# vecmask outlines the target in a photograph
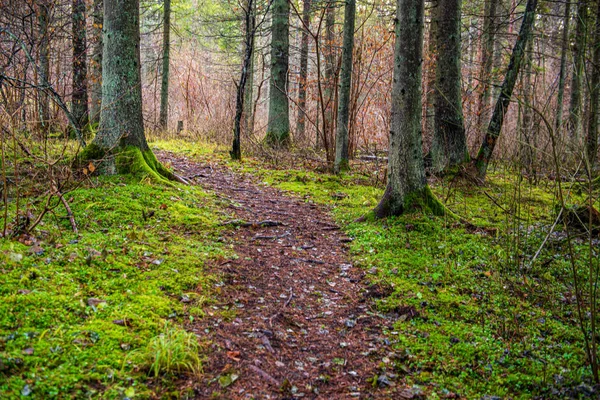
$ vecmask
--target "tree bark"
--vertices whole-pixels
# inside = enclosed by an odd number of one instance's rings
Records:
[[[253,53],[255,29],[256,24],[253,9],[254,7],[253,0],[247,0],[247,8],[245,14],[245,34],[244,47],[245,49],[241,74],[236,97],[236,111],[234,123],[234,137],[231,155],[232,159],[237,160],[241,160],[241,126],[245,107],[244,106],[246,98],[245,94],[246,86],[249,77]]]
[[[588,7],[587,0],[579,0],[576,17],[576,29],[574,46],[572,50],[574,61],[574,66],[571,84],[571,92],[569,112],[569,133],[573,144],[573,148],[577,148],[583,135],[582,128],[582,102],[583,80],[585,69],[585,53],[587,33]]]
[[[335,160],[334,169],[336,173],[349,168],[349,129],[350,97],[352,82],[353,61],[354,39],[356,4],[356,0],[346,0],[345,6],[344,31],[341,69],[339,91],[339,99],[337,119],[336,146]]]
[[[488,120],[488,109],[490,101],[492,70],[494,55],[494,47],[496,26],[496,22],[495,24],[498,2],[500,0],[485,0],[482,40],[481,59],[480,63],[481,67],[479,75],[479,82],[481,89],[479,93],[477,117],[478,117],[477,128],[482,133],[485,129],[485,125]]]
[[[557,135],[561,133],[563,121],[563,107],[565,86],[566,78],[567,56],[569,41],[570,10],[570,1],[566,1],[564,7],[563,28],[561,46],[561,56],[557,94],[557,107],[555,123],[555,131]]]
[[[586,148],[587,162],[590,173],[593,171],[597,160],[598,146],[598,138],[600,87],[600,0],[597,6],[597,11],[593,41],[593,58],[591,78],[590,99],[590,107],[588,127],[586,142]]]
[[[250,26],[245,28],[245,34],[247,38],[248,32],[252,33],[252,38],[251,38],[253,47],[251,52],[244,95],[244,107],[243,114],[244,130],[247,135],[251,135],[254,130],[254,111],[253,107],[254,89],[255,52],[254,51],[254,42],[256,19],[256,2],[253,0],[246,0],[246,13],[250,13]],[[246,54],[247,47],[247,43],[244,44],[244,54]]]
[[[325,34],[325,45],[321,47],[324,49],[325,63],[324,77],[325,83],[324,99],[325,103],[325,110],[323,124],[323,144],[325,148],[328,162],[331,162],[333,153],[332,148],[334,140],[333,134],[335,127],[334,121],[335,93],[335,71],[336,67],[335,34],[335,10],[334,6],[335,0],[327,0],[326,9]]]
[[[99,130],[92,143],[84,149],[79,158],[83,160],[101,160],[101,165],[96,170],[106,174],[123,173],[143,174],[157,180],[176,179],[176,177],[159,163],[148,146],[144,132],[142,109],[139,15],[139,0],[104,0],[104,16],[102,102],[102,107]]]
[[[435,128],[435,97],[436,75],[436,68],[438,56],[438,34],[440,11],[439,0],[432,0],[429,4],[430,21],[427,44],[427,56],[424,65],[424,79],[425,101],[423,109],[423,119],[424,137],[433,140]],[[428,166],[430,163],[431,152],[426,157]]]
[[[533,99],[534,92],[533,89],[532,71],[533,59],[533,40],[529,40],[527,46],[527,51],[524,57],[524,68],[522,77],[523,110],[522,117],[522,123],[520,127],[520,152],[521,164],[527,175],[531,177],[533,172],[534,153],[532,137],[535,131],[533,121],[534,120]]]
[[[92,53],[90,61],[90,71],[89,88],[91,100],[90,117],[90,123],[96,125],[99,123],[100,117],[102,90],[102,45],[103,9],[103,0],[94,0],[93,4],[92,27],[91,31],[92,43]]]
[[[39,1],[38,22],[38,33],[40,38],[39,55],[40,75],[38,79],[41,83],[50,81],[50,44],[49,21],[50,4],[48,0]],[[45,133],[49,130],[50,120],[50,104],[48,94],[43,91],[39,91],[38,95],[39,111],[42,129]]]
[[[421,105],[422,92],[421,88],[422,68],[424,0],[397,0],[396,38],[392,95],[392,107],[387,187],[379,204],[374,211],[375,216],[379,218],[401,214],[416,207],[428,208],[436,213],[443,212],[443,207],[435,200],[426,182],[422,148]]]
[[[481,180],[485,179],[486,172],[494,150],[496,143],[501,131],[505,116],[509,106],[515,84],[517,80],[520,69],[535,18],[535,12],[537,5],[537,0],[527,0],[526,8],[518,37],[512,52],[508,68],[503,82],[501,87],[500,94],[496,102],[495,108],[482,144],[480,147],[477,157],[474,161],[474,165],[477,171],[478,177]]]
[[[266,142],[273,147],[288,147],[290,140],[289,105],[288,92],[289,45],[289,14],[290,8],[288,0],[274,0],[271,7],[272,19],[271,62],[271,73],[269,97],[269,112]]]
[[[306,139],[306,95],[308,71],[309,34],[308,29],[310,26],[311,0],[303,0],[303,11],[302,15],[304,27],[302,31],[300,55],[300,69],[298,95],[298,116],[296,130],[296,135],[299,142],[304,142]]]
[[[438,0],[439,9],[438,34],[437,42],[438,50],[438,57],[436,65],[435,108],[435,123],[434,136],[431,150],[432,168],[434,172],[440,172],[454,166],[467,162],[469,157],[467,148],[462,106],[461,81],[461,0]]]
[[[167,129],[168,123],[168,111],[169,89],[169,78],[170,56],[170,35],[171,21],[170,23],[171,15],[171,0],[164,0],[163,21],[163,36],[162,59],[161,95],[160,110],[160,119],[159,121],[161,129]]]
[[[88,102],[87,79],[87,71],[86,14],[86,6],[84,0],[73,0],[72,5],[72,43],[73,53],[72,66],[73,70],[72,83],[72,114],[79,130],[82,131],[88,126]]]

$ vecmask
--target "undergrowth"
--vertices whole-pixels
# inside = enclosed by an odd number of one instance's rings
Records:
[[[89,179],[83,186],[69,193],[70,205],[79,227],[79,235],[72,233],[70,223],[57,208],[31,235],[14,240],[0,240],[0,398],[122,398],[126,397],[145,398],[160,396],[184,372],[199,373],[201,366],[203,338],[185,333],[182,325],[203,316],[205,306],[214,300],[213,285],[215,279],[205,271],[205,261],[224,257],[229,250],[221,243],[219,221],[223,218],[215,199],[200,188],[176,185],[164,186],[126,176]],[[33,209],[40,205],[28,204]]]
[[[480,188],[450,180],[433,182],[433,192],[455,213],[471,224],[415,213],[378,221],[353,222],[376,206],[383,192],[380,187],[374,187],[361,176],[349,174],[337,176],[311,171],[268,168],[265,163],[249,158],[240,163],[228,162],[225,153],[199,152],[188,145],[159,143],[162,147],[211,161],[218,159],[239,172],[255,175],[261,181],[331,208],[334,217],[353,240],[350,246],[354,263],[367,271],[368,284],[382,286],[385,295],[377,301],[378,311],[392,322],[385,332],[396,351],[381,361],[381,374],[395,377],[405,385],[421,387],[429,398],[444,398],[454,393],[466,398],[493,396],[515,398],[579,396],[591,393],[591,373],[586,361],[581,331],[578,324],[570,267],[562,224],[550,233],[556,215],[556,182],[545,181],[536,186],[530,185],[509,169],[499,168],[489,174],[488,184]],[[589,249],[582,238],[574,240],[576,261],[583,268],[588,261]],[[566,195],[569,202],[580,203],[584,198],[575,184],[568,187]]]

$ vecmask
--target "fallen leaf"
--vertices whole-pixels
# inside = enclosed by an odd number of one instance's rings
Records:
[[[238,351],[228,351],[227,353],[227,357],[237,362],[241,361],[240,360],[240,352]]]

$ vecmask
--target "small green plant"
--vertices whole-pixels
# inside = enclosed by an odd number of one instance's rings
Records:
[[[145,350],[144,357],[148,365],[150,375],[157,377],[162,374],[167,375],[178,373],[190,373],[198,376],[201,372],[201,361],[199,355],[199,345],[198,340],[194,334],[185,331],[179,328],[165,324],[164,332],[158,336],[150,340]]]

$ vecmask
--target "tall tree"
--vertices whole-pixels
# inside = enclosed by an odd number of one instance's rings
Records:
[[[171,8],[171,0],[164,0],[163,7],[163,36],[162,59],[161,93],[160,114],[159,122],[162,129],[166,129],[168,125],[168,112],[169,90],[169,77],[170,55],[170,50]]]
[[[109,174],[117,173],[136,173],[145,174],[157,180],[167,179],[175,179],[174,175],[159,163],[148,146],[144,132],[142,109],[139,14],[139,0],[104,0],[104,34],[102,94],[102,106],[99,130],[93,142],[82,152],[81,159],[104,160],[99,171]]]
[[[303,26],[301,39],[300,58],[299,84],[298,93],[298,114],[296,130],[297,139],[302,142],[306,139],[306,98],[308,70],[309,37],[310,20],[311,12],[311,0],[303,0],[302,23]]]
[[[253,47],[250,56],[250,62],[248,68],[246,86],[244,92],[244,108],[243,112],[244,128],[247,135],[252,134],[254,130],[254,111],[253,107],[254,89],[254,73],[255,67],[254,34],[256,23],[256,2],[253,0],[246,0],[246,13],[250,13],[250,26],[245,26],[245,35],[246,39],[244,44],[245,48],[244,54],[246,53],[247,47],[247,36],[249,32],[252,33],[251,41]]]
[[[596,19],[592,45],[593,47],[593,57],[591,78],[590,99],[590,107],[588,129],[586,140],[586,148],[587,162],[590,170],[593,170],[597,161],[598,145],[598,140],[600,88],[600,1],[598,1]]]
[[[474,161],[474,165],[477,171],[477,176],[480,180],[484,179],[498,138],[500,134],[506,113],[510,104],[510,100],[517,80],[528,42],[530,40],[531,32],[535,18],[537,4],[537,0],[527,0],[525,12],[518,37],[514,46],[504,80],[500,89],[500,93],[498,98],[482,144]]]
[[[92,52],[90,60],[90,78],[89,82],[90,100],[90,123],[96,125],[99,123],[100,117],[102,90],[102,48],[103,4],[103,0],[94,0],[93,4],[92,23],[91,35],[92,39]]]
[[[50,18],[50,0],[43,0],[36,4],[38,5],[38,34],[40,39],[39,54],[40,75],[38,80],[43,84],[50,81],[50,34],[49,30]],[[50,101],[48,94],[43,91],[39,91],[38,97],[40,117],[42,129],[46,132],[49,128],[50,120]]]
[[[393,215],[398,215],[419,206],[428,208],[436,213],[443,213],[443,208],[433,196],[427,184],[423,159],[421,123],[421,85],[422,71],[424,0],[397,0],[397,7],[395,56],[394,74],[392,92],[392,107],[387,186],[382,199],[374,211],[376,217],[381,218]]]
[[[483,28],[481,46],[481,55],[479,77],[479,84],[481,88],[479,92],[478,107],[477,116],[478,120],[477,127],[479,131],[484,132],[484,127],[488,120],[488,109],[490,101],[491,87],[490,81],[492,76],[492,71],[494,56],[494,49],[496,26],[496,17],[499,0],[485,0],[483,22]]]
[[[245,24],[244,55],[242,63],[242,69],[239,83],[237,87],[236,106],[236,111],[234,123],[234,137],[231,155],[232,159],[237,160],[241,160],[241,135],[243,114],[245,109],[244,105],[246,100],[245,92],[248,79],[251,72],[251,65],[254,49],[254,40],[256,23],[253,0],[247,0],[245,14]]]
[[[353,58],[356,5],[356,0],[345,0],[344,32],[339,89],[339,98],[337,119],[336,148],[334,169],[336,173],[348,169],[349,151],[349,131],[350,95],[352,83]]]
[[[325,87],[324,99],[325,103],[324,105],[325,109],[323,123],[323,144],[326,151],[327,161],[332,161],[333,152],[332,152],[334,124],[335,90],[336,57],[335,40],[335,4],[336,0],[327,0],[325,14],[325,28],[324,32],[325,40],[325,45],[321,47],[323,49],[325,61],[324,79]]]
[[[563,105],[566,77],[567,61],[567,57],[569,42],[569,35],[570,17],[571,19],[570,10],[571,2],[567,1],[564,6],[563,24],[561,46],[561,54],[559,74],[559,79],[557,93],[557,110],[555,122],[555,130],[558,134],[562,128],[563,120]]]
[[[289,105],[288,92],[289,45],[289,16],[290,8],[288,0],[273,0],[271,7],[272,14],[271,51],[271,65],[269,99],[269,113],[266,140],[269,145],[276,147],[288,147],[290,140]]]
[[[87,79],[87,49],[86,36],[87,32],[86,25],[86,9],[85,0],[73,0],[72,5],[72,43],[73,53],[72,66],[73,70],[72,81],[72,113],[79,130],[83,130],[88,124],[88,102]]]
[[[582,108],[583,103],[582,98],[583,84],[583,80],[585,69],[585,54],[587,34],[588,10],[587,0],[579,0],[577,9],[576,18],[575,39],[572,51],[574,60],[573,71],[571,83],[571,93],[569,111],[569,132],[573,143],[577,145],[582,138],[583,133],[582,124]]]
[[[463,117],[461,90],[461,0],[438,0],[439,17],[437,35],[438,58],[436,64],[435,107],[434,117],[435,125],[433,141],[431,149],[432,167],[435,172],[439,172],[448,168],[465,162],[469,160]]]

